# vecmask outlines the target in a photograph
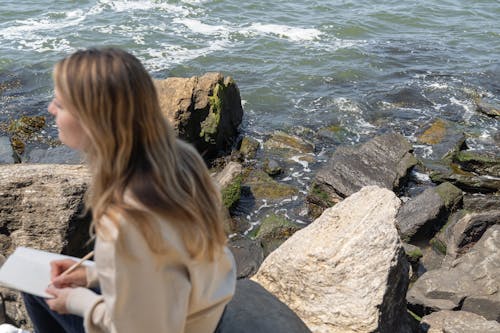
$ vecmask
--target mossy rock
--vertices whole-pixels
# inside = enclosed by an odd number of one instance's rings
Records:
[[[444,255],[446,255],[447,251],[447,247],[445,243],[439,239],[435,237],[429,241],[429,243],[435,250]]]
[[[448,182],[444,182],[435,188],[436,193],[440,196],[444,203],[447,210],[451,211],[455,209],[459,205],[462,200],[463,194],[462,190],[452,184]]]
[[[240,149],[239,150],[243,156],[247,159],[251,159],[255,158],[256,155],[259,147],[260,147],[260,143],[256,140],[252,138],[248,137],[244,137],[241,143]]]
[[[405,254],[407,258],[410,263],[417,263],[423,256],[423,254],[420,248],[414,245],[405,243],[404,242],[403,247],[405,251]]]
[[[266,256],[278,247],[298,230],[300,229],[298,226],[290,221],[282,215],[270,214],[263,219],[260,224],[250,233],[250,237],[261,240],[264,250],[264,255]]]
[[[264,163],[263,164],[263,169],[267,174],[271,176],[275,176],[281,174],[283,170],[282,169],[282,168],[276,160],[270,159],[265,159]]]
[[[349,137],[354,134],[348,130],[344,127],[340,125],[332,125],[318,129],[318,135],[322,138],[333,141],[335,143],[344,143],[348,137]]]
[[[438,119],[427,129],[418,137],[418,141],[425,144],[434,145],[440,143],[444,138],[446,134],[447,130],[447,124],[443,119]]]
[[[249,186],[253,195],[257,200],[266,199],[280,199],[290,197],[299,193],[297,188],[287,184],[280,183],[273,179],[267,174],[261,170],[253,170],[249,175],[245,181],[244,184]]]
[[[225,85],[218,82],[214,87],[212,96],[208,96],[210,108],[209,112],[205,120],[201,122],[201,126],[200,137],[204,138],[207,143],[215,143],[217,133],[223,108],[223,100]]]
[[[313,153],[315,148],[313,144],[307,141],[296,136],[293,136],[281,131],[275,131],[271,137],[264,143],[264,147],[268,150],[287,150],[300,153]]]
[[[239,175],[235,177],[233,181],[224,188],[221,191],[222,198],[223,204],[227,209],[231,209],[239,200],[241,196],[241,187],[243,176]]]
[[[332,188],[326,185],[313,182],[310,187],[306,200],[307,200],[308,212],[309,216],[314,219],[318,218],[322,214],[324,210],[334,205],[344,199],[337,195]]]
[[[0,124],[0,129],[10,134],[11,136],[11,144],[14,151],[19,155],[23,154],[25,149],[26,141],[32,138],[34,134],[38,133],[46,124],[46,118],[43,116],[22,116],[18,118],[10,120],[10,122]]]
[[[472,151],[467,150],[457,152],[453,157],[453,161],[459,164],[463,170],[474,172],[480,174],[485,174],[496,177],[500,177],[500,157],[496,154],[492,153]]]

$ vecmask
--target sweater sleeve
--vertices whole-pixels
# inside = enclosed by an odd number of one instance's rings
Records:
[[[95,246],[100,256],[96,260],[102,294],[102,298],[88,297],[92,300],[81,298],[74,301],[83,307],[72,305],[68,307],[83,315],[85,328],[87,333],[116,332],[122,333],[151,332],[161,332],[180,333],[184,332],[188,310],[188,305],[191,286],[187,270],[181,262],[174,257],[163,260],[161,266],[151,252],[147,243],[137,229],[131,226],[123,226],[120,230],[120,240],[114,239],[107,241],[102,240]],[[124,252],[122,244],[126,247]]]

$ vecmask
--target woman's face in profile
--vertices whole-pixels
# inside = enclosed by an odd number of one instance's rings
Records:
[[[58,131],[58,135],[61,142],[71,148],[78,150],[83,150],[87,142],[87,136],[79,120],[75,117],[73,112],[68,110],[68,106],[58,93],[57,89],[55,89],[55,95],[48,107],[48,112],[54,116]]]

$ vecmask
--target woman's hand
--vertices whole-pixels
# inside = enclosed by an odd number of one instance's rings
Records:
[[[63,259],[61,260],[55,260],[50,263],[51,267],[51,279],[52,285],[57,288],[61,288],[83,286],[87,286],[86,268],[85,266],[81,266],[72,271],[71,273],[61,276],[61,274],[77,262],[71,259]]]
[[[67,314],[66,302],[69,292],[70,294],[71,288],[66,288],[60,289],[56,288],[53,286],[49,286],[46,290],[47,293],[52,295],[55,297],[51,299],[46,299],[46,303],[47,303],[50,309],[60,314]]]

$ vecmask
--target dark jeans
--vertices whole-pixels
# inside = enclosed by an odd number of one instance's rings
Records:
[[[83,318],[79,316],[70,314],[62,315],[51,310],[46,303],[44,298],[36,296],[30,294],[22,293],[24,303],[36,333],[84,333]]]

